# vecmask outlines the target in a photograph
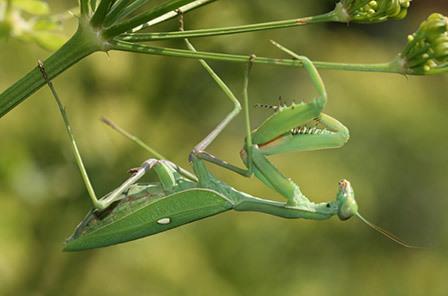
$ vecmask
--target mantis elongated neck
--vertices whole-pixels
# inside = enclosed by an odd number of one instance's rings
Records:
[[[239,211],[248,211],[259,212],[290,219],[300,218],[314,220],[325,220],[330,218],[337,213],[337,206],[333,203],[323,203],[317,204],[310,202],[309,204],[298,207],[291,207],[286,205],[286,203],[263,199],[240,193],[242,197],[234,207],[234,210]]]
[[[303,202],[298,206],[290,206],[283,202],[279,202],[256,197],[246,193],[237,190],[214,176],[207,168],[205,164],[202,160],[193,157],[192,160],[194,170],[199,180],[199,187],[210,189],[215,191],[221,194],[231,201],[233,205],[233,209],[237,211],[247,211],[260,212],[285,218],[300,218],[314,220],[325,220],[330,218],[338,212],[338,203],[335,201],[328,203],[321,203],[317,204],[310,201]]]

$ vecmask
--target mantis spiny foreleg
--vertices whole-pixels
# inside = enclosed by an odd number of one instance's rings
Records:
[[[293,206],[308,204],[309,200],[302,194],[297,184],[288,178],[282,175],[280,171],[270,163],[266,156],[293,150],[298,151],[312,150],[341,147],[348,139],[348,130],[341,123],[329,116],[321,113],[327,101],[327,94],[321,78],[311,61],[305,57],[299,56],[278,44],[273,44],[302,62],[319,94],[317,98],[308,103],[294,104],[288,106],[281,104],[277,107],[276,113],[271,116],[259,127],[255,131],[251,131],[250,127],[248,88],[248,80],[250,69],[250,63],[244,79],[244,106],[246,125],[246,142],[241,154],[247,169],[243,169],[223,161],[204,151],[192,151],[195,156],[231,170],[248,177],[254,173],[263,183],[280,193],[288,199],[288,205]],[[311,129],[307,132],[306,128],[300,128],[317,119],[323,125],[323,129]]]

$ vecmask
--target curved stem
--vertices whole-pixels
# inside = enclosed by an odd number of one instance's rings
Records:
[[[292,27],[325,22],[337,21],[337,19],[334,11],[321,15],[287,20],[268,22],[246,25],[206,29],[193,30],[173,32],[147,33],[133,33],[125,34],[119,38],[123,40],[137,42],[151,41],[172,39],[187,38],[193,38],[213,36],[234,34],[257,31]]]
[[[295,59],[284,59],[264,57],[252,57],[248,55],[242,55],[208,52],[200,51],[194,52],[189,50],[168,48],[137,44],[119,40],[114,40],[112,43],[112,49],[122,51],[126,51],[154,55],[159,55],[177,57],[197,59],[213,60],[229,62],[247,63],[250,57],[253,63],[261,64],[303,67],[303,64],[299,61]],[[402,73],[397,67],[393,67],[393,63],[369,64],[359,64],[337,63],[315,61],[313,64],[318,68],[323,69],[349,71],[375,72],[392,73]]]

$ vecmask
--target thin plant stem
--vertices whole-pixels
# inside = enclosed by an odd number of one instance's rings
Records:
[[[133,29],[132,32],[136,32],[142,29],[159,24],[166,21],[176,17],[180,14],[184,14],[190,11],[209,4],[216,1],[217,0],[196,0],[177,9],[166,13],[161,16],[150,21],[144,24],[138,28]]]
[[[101,26],[110,8],[113,3],[113,0],[102,0],[99,4],[90,22],[93,28]]]
[[[136,42],[154,41],[171,39],[188,38],[208,37],[213,36],[235,34],[258,31],[293,27],[319,23],[326,22],[336,21],[336,16],[334,11],[325,14],[311,17],[307,17],[280,21],[268,22],[246,25],[226,27],[206,29],[192,30],[172,32],[148,33],[131,33],[120,36],[121,40]]]
[[[113,24],[116,21],[120,14],[123,9],[127,7],[132,0],[119,0],[115,2],[106,16],[104,20],[104,24],[102,24],[106,27]]]
[[[149,0],[134,0],[134,1],[127,6],[127,7],[120,11],[120,12],[117,17],[117,21],[121,20],[134,12],[142,6],[146,4]]]
[[[251,56],[247,55],[243,55],[219,53],[199,51],[194,52],[189,50],[160,47],[132,43],[120,40],[114,40],[112,43],[112,49],[131,52],[147,54],[197,59],[213,60],[229,62],[247,63]],[[393,73],[404,74],[399,67],[394,66],[394,62],[374,64],[359,64],[337,63],[313,61],[313,64],[320,69],[369,72],[374,72]],[[303,67],[302,63],[295,59],[289,59],[262,57],[255,57],[251,60],[255,64],[279,65],[286,66]]]
[[[88,5],[89,0],[80,0],[80,11],[82,16],[87,15],[89,10],[89,3]]]
[[[103,32],[103,36],[106,38],[111,38],[120,34],[133,30],[138,30],[144,27],[146,23],[173,11],[175,11],[185,5],[195,2],[194,0],[171,0],[163,3],[146,12],[142,13],[123,22],[112,26]]]

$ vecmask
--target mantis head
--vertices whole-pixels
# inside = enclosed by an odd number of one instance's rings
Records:
[[[349,181],[344,179],[338,182],[338,190],[336,199],[338,206],[338,217],[342,220],[347,220],[358,213],[358,206],[355,197],[353,189]]]
[[[347,220],[353,216],[356,216],[363,222],[373,229],[395,242],[405,247],[410,248],[421,248],[414,246],[410,245],[391,233],[370,222],[360,215],[358,211],[358,205],[356,201],[353,189],[349,181],[344,179],[338,182],[338,191],[336,200],[338,205],[338,217],[342,220]]]

